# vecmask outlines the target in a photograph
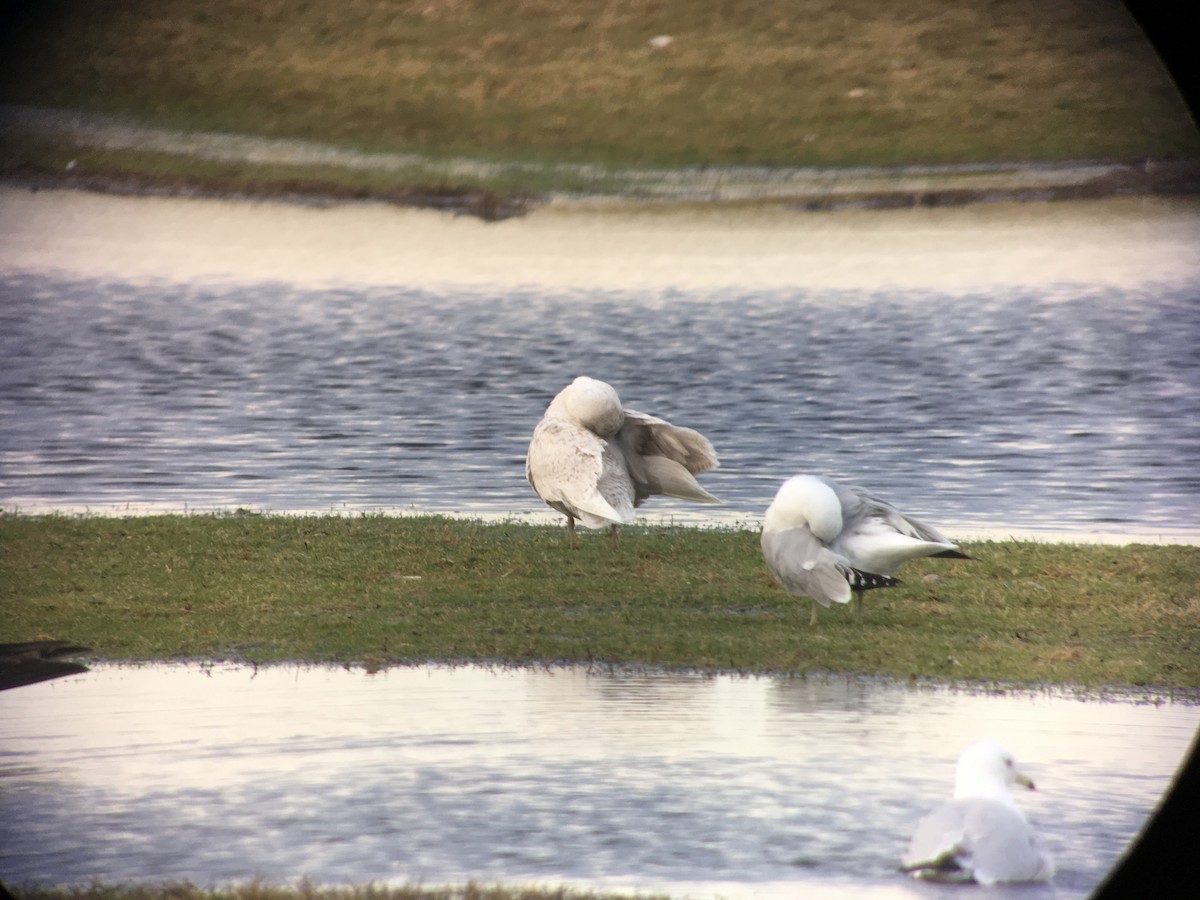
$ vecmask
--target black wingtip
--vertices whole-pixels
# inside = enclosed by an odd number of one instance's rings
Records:
[[[850,568],[846,573],[847,579],[853,591],[864,591],[895,586],[902,582],[897,578],[870,573]]]
[[[977,559],[959,550],[946,550],[932,555],[935,558],[948,558],[970,560]]]

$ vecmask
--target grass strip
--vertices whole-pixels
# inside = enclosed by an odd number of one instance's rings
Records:
[[[1158,159],[1200,156],[1200,132],[1149,42],[1119,0],[1006,0],[968,5],[952,0],[917,0],[891,5],[861,0],[734,0],[702,10],[684,0],[639,3],[604,0],[312,0],[303,4],[230,0],[140,0],[99,6],[89,0],[10,4],[0,25],[0,103],[86,111],[176,130],[316,141],[357,151],[419,154],[432,160],[465,157],[527,164],[580,163],[602,167],[781,166],[845,167],[1031,160]],[[508,194],[547,190],[540,178],[522,173],[520,185],[486,184]],[[386,178],[388,187],[434,183],[411,171],[396,171]],[[126,151],[127,165],[146,164]]]
[[[646,526],[626,527],[616,552],[603,534],[585,533],[578,552],[568,550],[561,527],[429,517],[249,515],[162,515],[126,518],[6,515],[0,518],[0,617],[6,642],[58,637],[87,645],[108,660],[187,659],[335,662],[371,666],[435,661],[619,664],[755,673],[847,672],[900,678],[1200,688],[1200,547],[1164,545],[1098,546],[1012,541],[966,543],[972,561],[924,560],[906,565],[901,586],[868,594],[864,623],[856,622],[848,606],[822,611],[817,628],[807,626],[811,601],[792,599],[774,584],[760,557],[757,532]]]
[[[197,140],[233,144],[208,158],[201,153],[173,149],[96,148],[105,138],[42,134],[35,136],[12,135],[0,145],[0,181],[30,189],[75,189],[130,196],[208,197],[302,203],[315,206],[364,202],[433,209],[474,216],[492,222],[526,214],[550,200],[597,198],[699,204],[773,203],[804,211],[960,206],[973,203],[1022,200],[1059,201],[1138,195],[1200,194],[1200,159],[1066,166],[982,166],[971,169],[819,169],[772,168],[606,169],[562,164],[542,166],[491,164],[473,160],[446,161],[342,154],[343,163],[312,164],[281,159],[273,162],[251,161],[253,139],[230,135],[190,135]],[[172,136],[176,147],[186,146],[186,135]]]

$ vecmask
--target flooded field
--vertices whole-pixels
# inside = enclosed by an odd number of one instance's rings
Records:
[[[370,674],[338,668],[158,665],[139,667],[102,665],[86,674],[0,694],[0,859],[11,884],[188,879],[200,884],[307,876],[320,883],[503,881],[662,890],[677,896],[786,898],[819,889],[819,896],[939,897],[938,888],[913,884],[897,871],[899,857],[919,816],[951,793],[955,758],[960,748],[982,736],[1003,739],[1039,785],[1017,799],[1059,862],[1054,884],[1021,888],[1020,897],[1084,898],[1115,863],[1167,787],[1200,720],[1200,708],[1151,694],[1077,697],[1055,692],[977,693],[846,678],[803,679],[567,669],[401,668]]]

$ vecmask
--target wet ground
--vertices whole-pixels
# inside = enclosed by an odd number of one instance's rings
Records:
[[[611,168],[593,165],[507,162],[465,158],[436,159],[408,153],[366,153],[310,141],[274,139],[210,132],[179,132],[102,114],[0,104],[0,133],[105,150],[151,153],[209,161],[273,166],[276,182],[223,183],[215,177],[202,180],[73,167],[56,173],[30,167],[4,173],[9,183],[43,187],[74,187],[120,194],[183,196],[257,196],[325,203],[364,200],[458,210],[492,221],[520,215],[545,204],[636,199],[696,203],[762,201],[786,202],[799,211],[961,206],[977,203],[1092,199],[1115,196],[1200,194],[1200,162],[1189,160],[1018,162],[827,169],[779,166],[699,166],[669,169]],[[316,168],[387,174],[405,187],[350,190],[308,174],[286,179],[289,165],[304,173]],[[510,183],[569,183],[576,186],[568,192],[498,194],[488,191],[448,189],[443,185],[474,184],[480,179]]]

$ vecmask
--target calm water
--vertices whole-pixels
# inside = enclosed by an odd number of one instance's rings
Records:
[[[432,214],[361,209],[336,211],[0,192],[0,506],[28,510],[259,509],[281,511],[426,511],[551,517],[523,480],[527,436],[553,394],[579,372],[610,380],[627,404],[697,428],[714,440],[723,468],[702,480],[726,504],[720,510],[655,499],[643,515],[687,521],[754,522],[786,475],[808,470],[865,484],[909,510],[961,531],[1116,533],[1154,538],[1200,534],[1200,261],[1200,205],[1149,201],[814,216],[768,212],[757,218],[553,213],[493,226]]]
[[[156,666],[144,668],[102,666],[84,675],[0,694],[0,867],[11,884],[182,879],[208,884],[263,876],[277,882],[305,875],[321,883],[494,881],[665,890],[682,897],[960,897],[962,892],[912,884],[895,870],[918,817],[952,791],[954,758],[961,747],[983,736],[1002,736],[1039,785],[1018,799],[1058,860],[1054,884],[988,894],[1053,899],[1085,897],[1114,865],[1167,787],[1200,720],[1200,707],[1141,697],[1102,702],[1046,693],[985,695],[849,679],[781,679],[576,670],[391,669],[374,675],[339,669]]]

